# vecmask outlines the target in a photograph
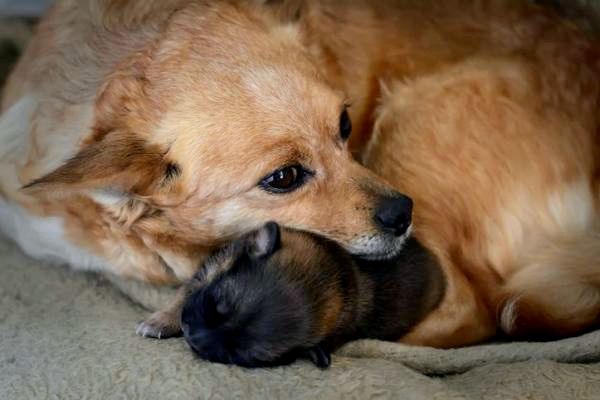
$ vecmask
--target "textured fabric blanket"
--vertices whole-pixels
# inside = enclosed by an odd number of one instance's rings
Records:
[[[335,355],[330,369],[323,372],[304,360],[287,367],[262,370],[249,370],[204,362],[195,358],[182,339],[157,340],[143,339],[134,334],[134,324],[148,312],[139,304],[152,308],[171,297],[170,291],[159,291],[137,283],[113,279],[119,290],[104,277],[45,265],[27,258],[11,243],[0,240],[0,399],[154,399],[220,398],[267,399],[275,398],[292,399],[383,399],[390,398],[413,399],[600,399],[600,331],[559,342],[492,344],[454,350],[440,350],[373,341],[361,341],[349,344]]]

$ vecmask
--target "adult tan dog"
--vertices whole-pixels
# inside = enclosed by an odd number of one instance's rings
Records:
[[[59,1],[41,23],[31,45],[6,86],[2,108],[2,218],[3,225],[28,253],[39,258],[57,258],[78,267],[98,268],[160,284],[190,278],[202,257],[219,245],[272,219],[284,225],[318,233],[344,245],[351,252],[371,258],[387,258],[400,250],[410,227],[412,201],[391,189],[352,159],[346,144],[351,128],[343,93],[329,84],[301,45],[297,30],[281,23],[269,7],[206,1]]]
[[[440,259],[448,282],[442,305],[405,338],[405,342],[448,347],[481,341],[495,334],[498,326],[509,335],[569,335],[592,327],[600,310],[600,243],[597,230],[599,199],[598,79],[600,68],[598,48],[578,30],[550,12],[521,1],[294,1],[250,2],[63,0],[49,13],[8,84],[2,104],[2,193],[6,201],[0,216],[26,251],[39,257],[53,256],[156,282],[187,278],[210,248],[272,219],[283,225],[323,234],[353,252],[376,258],[390,257],[400,249],[408,228],[410,201],[388,191],[383,183],[352,161],[342,139],[350,133],[344,102],[350,100],[355,133],[350,144],[370,168],[416,199],[416,236]]]

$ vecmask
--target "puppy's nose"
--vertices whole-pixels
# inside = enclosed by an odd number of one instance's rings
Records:
[[[374,219],[377,225],[384,231],[392,234],[396,236],[400,236],[404,234],[412,223],[412,215],[413,201],[408,197],[397,192],[392,196],[383,198],[380,202],[375,212]]]
[[[202,358],[218,362],[226,362],[226,357],[223,347],[224,343],[220,333],[220,329],[228,320],[228,312],[225,303],[216,299],[209,289],[204,288],[189,297],[182,311],[180,322],[184,338],[190,347]]]

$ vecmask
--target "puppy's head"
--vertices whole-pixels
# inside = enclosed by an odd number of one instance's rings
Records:
[[[349,259],[339,249],[316,240],[311,235],[287,230],[280,232],[276,224],[270,223],[257,231],[229,245],[207,261],[190,285],[198,285],[199,289],[192,292],[183,310],[181,320],[185,339],[193,350],[203,358],[214,362],[231,363],[248,367],[263,367],[289,363],[299,357],[310,357],[318,366],[325,367],[329,365],[327,349],[321,344],[326,337],[339,327],[348,308],[345,303],[350,296],[346,296],[345,280],[352,278],[349,265],[341,265]]]
[[[273,220],[284,226],[313,232],[338,242],[350,252],[374,259],[391,257],[399,251],[409,232],[412,203],[352,159],[346,144],[351,131],[350,110],[343,95],[324,79],[305,45],[299,29],[291,23],[283,23],[262,7],[245,5],[234,6],[224,1],[188,4],[172,14],[166,25],[143,50],[135,53],[121,63],[103,86],[98,96],[93,129],[77,155],[56,170],[27,186],[28,190],[46,193],[65,192],[85,192],[107,207],[119,208],[119,215],[132,214],[127,220],[157,237],[168,232],[170,240],[218,245]],[[140,213],[140,203],[147,209]]]

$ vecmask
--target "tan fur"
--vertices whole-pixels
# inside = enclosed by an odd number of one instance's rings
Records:
[[[441,305],[406,338],[406,342],[447,347],[477,342],[494,335],[498,326],[514,336],[543,330],[560,335],[580,333],[595,323],[599,308],[596,278],[600,263],[596,248],[600,183],[598,108],[600,65],[598,47],[579,30],[552,13],[523,1],[336,1],[210,2],[178,0],[138,2],[61,0],[49,13],[6,87],[1,108],[8,112],[24,98],[33,98],[31,122],[17,147],[3,151],[0,192],[35,215],[63,217],[70,240],[110,260],[116,272],[160,283],[190,277],[198,261],[215,246],[272,219],[283,225],[322,234],[350,248],[357,235],[375,234],[370,217],[376,196],[387,190],[378,178],[353,162],[343,145],[336,138],[339,112],[348,100],[355,128],[349,149],[363,156],[368,167],[415,200],[415,236],[440,258],[449,283]],[[292,161],[308,164],[317,172],[315,182],[287,197],[273,197],[260,192],[255,183],[270,171]],[[180,167],[181,176],[166,182],[162,174],[170,163]],[[118,200],[105,201],[107,185]],[[23,193],[18,187],[37,182]]]
[[[596,276],[600,270],[600,241],[593,227],[598,221],[598,74],[600,66],[598,49],[572,27],[559,24],[550,16],[539,15],[534,19],[517,19],[505,28],[490,30],[488,46],[463,60],[449,65],[435,74],[387,84],[388,93],[383,97],[374,137],[365,156],[365,163],[415,199],[415,235],[440,258],[450,280],[444,303],[406,338],[407,342],[447,347],[479,341],[495,334],[497,325],[509,335],[529,338],[562,336],[579,333],[596,323],[600,307]]]
[[[159,283],[184,279],[192,275],[204,255],[216,246],[274,219],[283,225],[316,232],[338,242],[353,252],[386,252],[400,240],[382,233],[373,220],[373,212],[381,196],[392,193],[387,185],[353,160],[339,134],[339,120],[346,100],[342,92],[330,85],[303,47],[297,27],[290,26],[272,7],[228,2],[173,1],[169,2],[74,2],[66,0],[57,3],[40,25],[33,41],[7,85],[2,107],[8,113],[30,95],[33,108],[31,122],[23,121],[22,143],[7,153],[1,191],[5,198],[18,203],[37,216],[58,216],[64,221],[67,240],[108,260],[115,272]],[[315,174],[301,189],[287,195],[271,195],[257,186],[260,180],[274,170],[300,163]],[[365,246],[374,238],[380,242],[371,248]],[[169,177],[169,169],[179,172]]]

